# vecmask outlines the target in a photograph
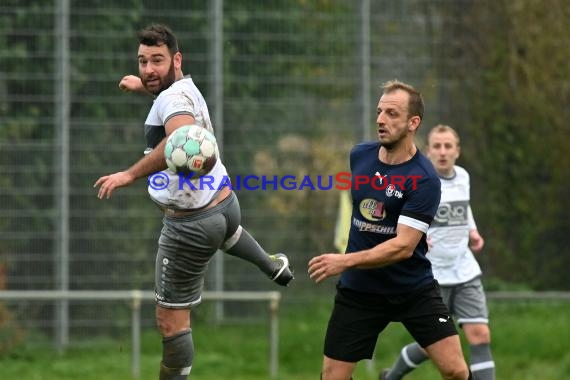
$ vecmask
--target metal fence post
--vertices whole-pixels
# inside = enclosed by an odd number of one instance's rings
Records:
[[[278,357],[279,337],[278,314],[280,295],[281,294],[277,293],[274,298],[271,299],[269,303],[270,324],[269,341],[269,374],[270,378],[276,378],[278,371]]]
[[[70,0],[58,0],[55,5],[56,31],[56,42],[57,50],[55,60],[55,74],[56,82],[54,95],[56,112],[54,122],[54,128],[57,134],[55,157],[58,167],[55,173],[59,172],[55,186],[55,202],[57,209],[55,223],[57,227],[57,238],[54,242],[55,274],[57,287],[63,291],[69,290],[70,276],[69,270],[70,242],[70,157],[70,72]],[[59,299],[55,303],[56,307],[55,344],[59,352],[63,352],[69,343],[69,299]]]
[[[132,336],[131,359],[131,371],[133,379],[138,380],[140,377],[140,366],[141,344],[141,306],[143,295],[140,290],[132,290],[132,301],[131,305],[132,309],[132,319],[131,323],[132,327]]]

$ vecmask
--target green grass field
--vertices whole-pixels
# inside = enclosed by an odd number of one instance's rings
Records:
[[[492,301],[490,305],[492,323],[493,347],[498,379],[537,380],[551,380],[570,379],[570,303],[565,304],[552,302],[534,303]],[[75,348],[62,355],[58,355],[50,348],[19,349],[0,357],[0,380],[130,380],[130,337],[126,336],[118,341],[98,340],[91,343],[88,348]],[[237,380],[255,380],[268,379],[268,329],[266,324],[225,324],[218,326],[208,324],[205,318],[196,320],[193,327],[196,352],[191,378],[206,380],[232,379]],[[329,312],[330,304],[319,304],[309,308],[284,305],[280,312],[280,334],[279,379],[309,380],[318,378],[322,357],[322,341]],[[358,380],[376,380],[378,370],[390,364],[397,355],[402,346],[410,341],[408,333],[399,324],[393,324],[381,336],[377,346],[376,357],[372,364],[365,362],[359,363],[354,378]],[[157,380],[157,365],[160,360],[160,339],[156,332],[147,330],[142,338],[141,380]],[[431,362],[427,362],[406,378],[420,380],[440,379]]]

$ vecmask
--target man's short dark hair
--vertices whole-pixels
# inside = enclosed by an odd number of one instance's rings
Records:
[[[165,25],[159,24],[151,24],[142,29],[138,34],[139,43],[143,45],[150,46],[159,46],[166,45],[169,51],[172,56],[179,51],[177,39],[173,32]]]

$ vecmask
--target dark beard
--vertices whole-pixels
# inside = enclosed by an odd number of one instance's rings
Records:
[[[161,81],[160,93],[161,92],[165,90],[173,84],[176,80],[174,65],[173,61],[166,76],[163,81]]]
[[[395,140],[388,142],[380,142],[380,143],[386,150],[390,151],[396,149],[405,139],[407,135],[407,132],[404,132]]]
[[[398,143],[398,141],[391,141],[393,142],[385,143],[380,143],[382,147],[389,151],[393,150],[397,145]]]
[[[163,91],[170,87],[176,80],[175,70],[174,67],[174,63],[172,62],[168,72],[166,76],[165,77],[160,79],[161,84],[157,91],[152,91],[153,95],[157,96],[158,95]],[[145,87],[146,89],[146,85],[145,83]]]

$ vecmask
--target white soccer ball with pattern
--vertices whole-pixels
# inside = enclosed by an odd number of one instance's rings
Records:
[[[206,175],[212,170],[218,159],[219,155],[218,148],[215,136],[211,132],[204,128],[196,125],[186,125],[178,128],[169,135],[165,146],[164,153],[168,169],[177,174],[182,174],[185,176],[192,174],[191,179],[196,179]]]

